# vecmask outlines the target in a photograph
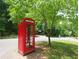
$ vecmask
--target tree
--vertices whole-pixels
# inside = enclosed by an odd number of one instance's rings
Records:
[[[3,32],[5,32],[6,31],[5,26],[8,21],[6,19],[8,18],[7,14],[7,10],[8,6],[3,0],[0,0],[0,35],[3,36]]]
[[[7,10],[9,6],[8,4],[5,3],[5,0],[0,0],[0,37],[1,37],[7,34],[8,35],[8,34],[11,34],[14,31],[17,32],[17,30],[15,29],[16,27],[14,24],[12,24],[12,21],[9,21],[10,16],[8,15],[9,12]],[[16,31],[15,31],[16,30]]]
[[[12,17],[10,18],[13,22],[17,22],[17,23],[21,21],[21,18],[23,18],[23,17],[30,17],[30,18],[33,18],[38,23],[40,21],[46,25],[44,27],[45,28],[45,31],[47,34],[48,35],[48,39],[49,39],[49,45],[52,45],[50,44],[50,36],[51,34],[50,33],[51,33],[51,28],[55,25],[56,20],[60,20],[58,19],[60,15],[58,16],[57,14],[58,14],[58,12],[62,11],[61,12],[64,12],[67,13],[67,15],[69,14],[67,12],[68,11],[67,4],[66,0],[6,0],[6,1],[10,6],[9,6],[9,11],[10,13],[9,12],[10,16]],[[68,3],[70,5],[71,4],[71,7],[72,7],[72,5],[71,2],[73,2],[73,5],[75,5],[73,6],[75,8],[76,4],[74,4],[74,1],[75,1],[75,3],[77,2],[74,0],[69,1],[69,3]],[[62,14],[62,17],[64,18]],[[74,10],[71,10],[74,11]]]

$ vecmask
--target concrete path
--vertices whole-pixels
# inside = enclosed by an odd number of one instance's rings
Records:
[[[0,59],[45,59],[40,57],[42,56],[41,53],[41,48],[39,47],[37,47],[36,51],[31,54],[27,55],[28,56],[23,56],[19,54],[17,49],[19,48],[17,48],[18,46],[17,47],[18,43],[16,42],[18,42],[17,38],[13,39],[1,39],[0,42]],[[51,37],[51,40],[63,40],[76,41],[77,43],[77,39],[73,38],[67,38],[69,37],[63,38],[65,37],[59,38],[57,38],[53,37],[55,38]],[[35,42],[40,41],[47,41],[49,39],[45,36],[40,36],[38,35],[35,40],[37,41]]]
[[[51,41],[56,40],[63,40],[74,41],[78,41],[78,39],[74,37],[51,37]],[[44,36],[37,35],[36,39],[34,40],[37,41],[48,41],[48,37]]]

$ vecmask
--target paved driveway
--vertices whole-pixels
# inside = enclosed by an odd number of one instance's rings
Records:
[[[19,54],[17,49],[19,49],[17,47],[18,43],[16,42],[18,42],[17,38],[13,39],[1,39],[0,42],[0,59],[37,59],[41,58],[39,57],[41,53],[37,51],[42,50],[39,48],[37,48],[37,50],[31,54],[27,55],[28,56],[23,56]],[[78,41],[76,39],[72,37],[73,38],[67,38],[69,37],[63,38],[65,37],[58,38],[54,37],[53,39],[51,36],[51,40],[65,40],[74,41]],[[39,36],[39,34],[36,38],[36,42],[39,41],[47,41],[49,39],[45,36]],[[31,56],[32,56],[32,57],[31,58]],[[37,58],[37,57],[38,57],[39,58]]]

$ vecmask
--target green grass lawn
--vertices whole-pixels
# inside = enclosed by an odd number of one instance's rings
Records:
[[[65,40],[61,41],[57,40],[59,41],[52,41],[51,43],[51,47],[49,47],[47,42],[39,42],[36,44],[42,48],[46,48],[42,51],[43,55],[44,55],[49,59],[78,59],[78,46],[77,42],[65,41],[63,41]]]
[[[0,39],[8,39],[17,38],[17,34],[12,34],[10,35],[0,36]]]

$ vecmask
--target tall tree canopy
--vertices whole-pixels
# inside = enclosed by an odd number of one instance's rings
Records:
[[[49,38],[50,40],[50,34],[51,30],[53,27],[57,28],[61,28],[61,30],[67,30],[63,32],[71,31],[72,29],[72,33],[75,32],[76,34],[78,33],[73,30],[76,30],[77,32],[77,27],[78,23],[77,24],[78,20],[77,15],[78,14],[77,9],[78,5],[77,4],[77,0],[6,0],[6,3],[10,5],[8,10],[9,10],[10,13],[8,14],[12,17],[9,19],[13,21],[13,23],[17,23],[21,21],[20,19],[24,17],[26,17],[33,18],[37,23],[38,24],[40,20],[43,24],[44,22],[44,27],[46,32],[48,33]],[[64,20],[65,25],[62,24],[62,23]],[[63,25],[60,26],[59,23]],[[62,22],[59,21],[61,21],[62,19]]]
[[[77,19],[76,15],[77,13],[77,0],[61,0],[63,1],[59,0],[6,0],[7,4],[9,4],[10,5],[8,10],[9,10],[10,13],[9,13],[11,17],[10,19],[14,22],[18,22],[17,18],[18,19],[20,19],[24,17],[29,17],[34,18],[37,22],[39,20],[43,21],[47,21],[48,25],[47,26],[48,28],[52,28],[50,27],[56,22],[54,21],[58,20],[58,15],[57,17],[58,11],[60,13],[61,11],[64,15],[60,15],[64,18],[65,15],[65,19],[66,18],[69,17],[69,19]],[[69,20],[72,21],[73,21],[73,20]]]

